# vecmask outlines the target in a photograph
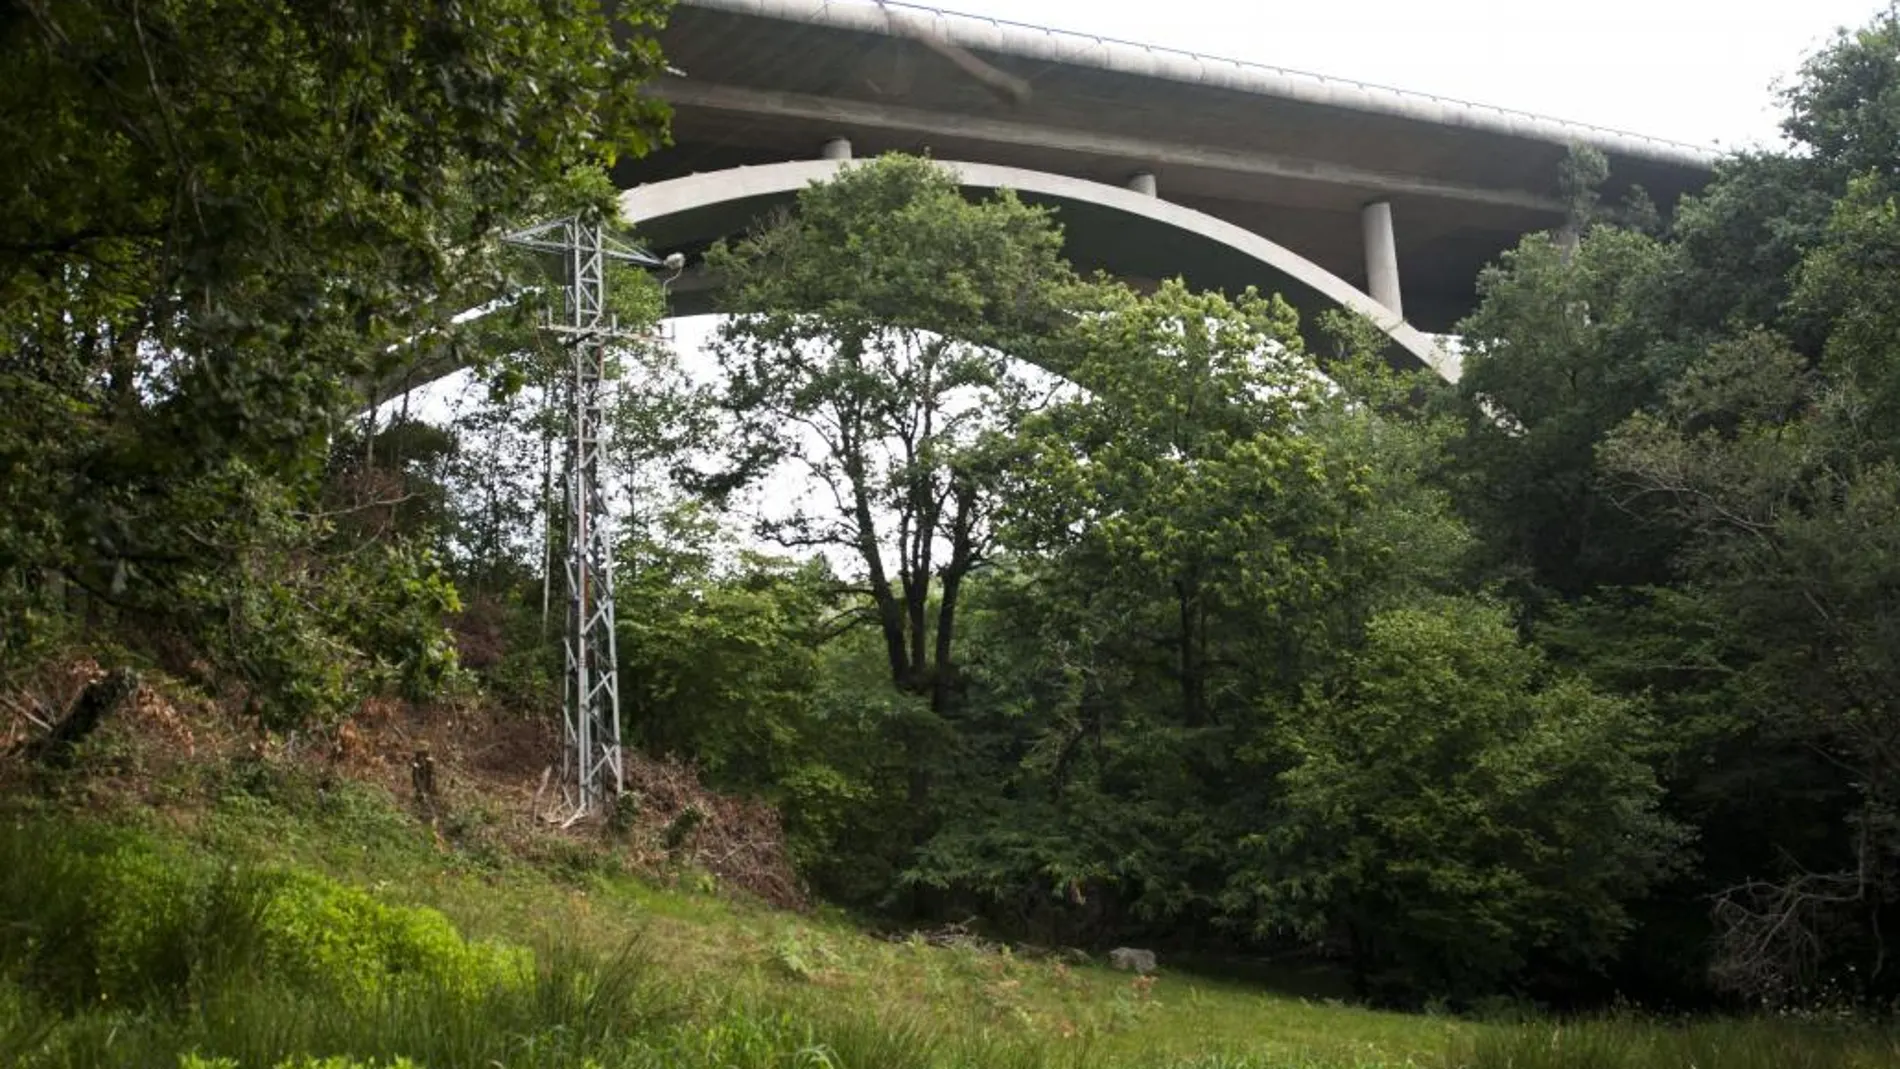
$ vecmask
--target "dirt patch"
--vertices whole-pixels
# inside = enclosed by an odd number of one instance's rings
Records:
[[[642,867],[652,869],[684,860],[715,875],[720,881],[782,908],[803,909],[809,902],[789,858],[778,813],[770,806],[709,791],[700,782],[695,768],[672,759],[658,761],[630,752],[627,761],[628,796],[638,808],[633,820],[634,861]]]
[[[612,855],[627,867],[663,881],[696,872],[710,875],[716,888],[790,909],[804,909],[809,900],[789,858],[778,814],[768,805],[709,791],[690,764],[626,752],[626,790],[613,806],[576,820],[564,806],[559,776],[560,738],[557,709],[531,717],[474,699],[418,704],[385,698],[369,699],[350,719],[332,728],[271,736],[243,714],[241,699],[215,700],[156,670],[146,672],[134,697],[89,741],[76,783],[86,804],[120,802],[149,806],[188,807],[177,784],[234,759],[262,760],[328,779],[335,776],[378,786],[406,804],[444,849],[457,845],[503,850],[529,862],[572,859],[577,854]],[[104,669],[91,657],[75,656],[51,662],[0,695],[0,788],[26,786],[35,774],[20,756],[25,744],[42,734]]]
[[[335,764],[348,775],[376,782],[413,802],[422,818],[440,827],[467,825],[456,816],[478,811],[491,829],[518,851],[533,855],[552,838],[614,852],[636,870],[661,878],[694,868],[714,876],[722,889],[739,892],[782,908],[804,909],[809,901],[790,860],[777,812],[768,805],[707,790],[693,766],[673,759],[655,760],[631,749],[625,753],[626,792],[608,808],[573,821],[559,781],[560,733],[552,716],[531,719],[476,704],[416,706],[378,699],[336,730]]]
[[[144,672],[130,698],[112,710],[93,736],[85,741],[88,757],[84,776],[76,777],[90,795],[125,794],[149,805],[154,799],[153,784],[176,778],[181,769],[218,762],[249,749],[253,732],[216,702],[165,673]],[[0,785],[16,785],[34,774],[25,759],[26,748],[65,716],[86,688],[106,675],[106,669],[90,655],[75,654],[50,660],[0,693]]]

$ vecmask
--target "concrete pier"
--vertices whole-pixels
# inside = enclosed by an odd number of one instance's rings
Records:
[[[1361,213],[1365,263],[1368,282],[1367,292],[1375,301],[1402,318],[1403,312],[1396,244],[1390,202],[1380,201],[1365,205]]]

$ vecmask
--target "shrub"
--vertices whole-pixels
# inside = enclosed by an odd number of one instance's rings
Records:
[[[387,905],[365,892],[313,874],[219,872],[190,855],[161,850],[145,837],[125,832],[75,832],[59,824],[18,824],[0,829],[0,911],[10,922],[0,928],[0,971],[15,971],[30,987],[64,1005],[143,1005],[202,994],[208,984],[229,984],[260,976],[332,999],[358,1003],[420,988],[467,998],[525,984],[532,973],[532,956],[524,949],[467,940],[436,910]]]
[[[441,913],[430,909],[390,906],[360,890],[304,873],[278,873],[263,881],[259,920],[263,959],[273,973],[344,1000],[380,997],[402,989],[436,988],[472,998],[493,989],[523,984],[531,971],[531,956],[524,950],[490,942],[468,942]]]
[[[162,851],[135,834],[98,829],[80,831],[43,822],[0,825],[0,917],[0,971],[11,972],[42,996],[65,1005],[138,1002],[155,993],[180,989],[189,977],[197,926],[208,881],[205,871],[184,855]]]

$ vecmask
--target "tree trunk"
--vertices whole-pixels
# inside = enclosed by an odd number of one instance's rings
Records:
[[[945,716],[952,703],[954,691],[953,647],[955,620],[963,574],[958,570],[948,570],[942,578],[941,600],[938,613],[932,679],[931,702],[932,710],[940,716]]]
[[[1175,580],[1179,613],[1178,636],[1178,670],[1183,722],[1190,727],[1200,726],[1204,718],[1202,648],[1199,635],[1201,618],[1197,585],[1190,580]]]
[[[872,584],[874,601],[877,605],[880,626],[887,650],[887,656],[893,684],[901,689],[910,688],[913,673],[905,638],[904,609],[887,583],[875,577]]]
[[[905,626],[907,630],[908,655],[910,667],[910,678],[899,682],[905,688],[917,693],[925,693],[930,678],[927,639],[927,601],[930,579],[928,572],[917,571],[914,565],[907,565],[903,582]]]
[[[935,639],[935,658],[931,698],[933,711],[940,716],[946,715],[953,703],[955,682],[954,649],[956,614],[959,606],[961,582],[979,562],[979,552],[974,543],[974,533],[977,521],[977,490],[967,479],[957,477],[953,494],[955,506],[951,521],[950,556],[941,577],[941,595]]]
[[[905,639],[904,609],[890,583],[876,539],[873,512],[862,475],[864,465],[861,458],[848,455],[844,465],[851,484],[853,499],[853,515],[856,525],[856,548],[865,564],[872,597],[877,607],[880,627],[884,638],[892,681],[899,688],[907,687],[913,672]]]
[[[1371,997],[1370,967],[1370,948],[1360,925],[1356,919],[1348,919],[1345,926],[1348,939],[1349,967],[1353,992],[1357,998],[1363,1000]]]
[[[93,733],[111,713],[132,696],[140,682],[137,672],[129,668],[120,668],[89,684],[81,693],[67,713],[48,735],[36,741],[27,750],[28,759],[43,766],[63,769],[72,767],[77,745]]]

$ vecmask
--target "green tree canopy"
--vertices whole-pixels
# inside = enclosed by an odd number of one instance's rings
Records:
[[[1381,613],[1370,622],[1364,646],[1310,691],[1301,715],[1288,721],[1285,740],[1294,762],[1281,776],[1284,818],[1245,840],[1228,898],[1267,926],[1289,924],[1314,937],[1341,938],[1368,985],[1466,996],[1496,990],[1539,957],[1586,971],[1613,956],[1631,924],[1624,907],[1672,869],[1685,831],[1658,813],[1661,790],[1643,747],[1652,730],[1635,707],[1545,665],[1537,650],[1522,643],[1501,606],[1451,598]]]
[[[736,469],[709,482],[715,491],[756,477],[779,459],[797,462],[820,488],[817,506],[762,519],[761,532],[789,547],[834,549],[850,556],[861,573],[896,685],[929,697],[940,713],[951,701],[956,616],[962,583],[991,553],[995,448],[1035,389],[1010,362],[1059,319],[1075,278],[1060,254],[1061,236],[1046,212],[1023,205],[1008,191],[982,201],[965,200],[951,173],[925,160],[894,156],[850,168],[801,192],[794,213],[737,244],[715,249],[708,264],[727,279],[732,316],[714,346],[727,380],[722,405],[734,418]]]
[[[305,612],[330,524],[314,498],[330,436],[366,380],[400,355],[401,344],[499,291],[498,229],[553,209],[605,201],[604,165],[659,143],[665,111],[639,88],[659,67],[656,5],[505,0],[359,7],[236,2],[60,0],[23,5],[0,22],[0,191],[0,396],[8,412],[0,446],[0,607],[47,624],[77,592],[100,608],[199,638],[257,686],[298,692],[298,664],[317,670],[342,634]],[[5,643],[29,642],[36,628],[7,628]],[[282,671],[256,671],[265,647]],[[306,694],[293,708],[335,707]],[[288,646],[267,637],[288,630],[302,636]]]

